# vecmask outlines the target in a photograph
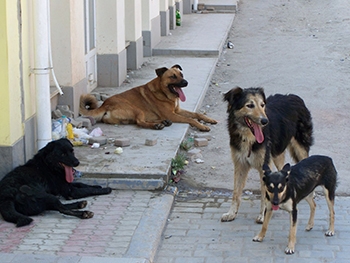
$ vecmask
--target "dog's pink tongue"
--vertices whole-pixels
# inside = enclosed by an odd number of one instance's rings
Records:
[[[181,88],[176,88],[176,92],[177,92],[181,101],[184,102],[186,99],[186,97],[184,93]]]
[[[262,143],[264,140],[264,136],[262,131],[261,126],[258,125],[254,123],[252,123],[252,126],[254,130],[254,134],[256,139],[258,143]]]
[[[277,210],[279,209],[279,206],[277,205],[272,205],[272,209],[276,211]]]
[[[64,165],[65,171],[66,180],[68,183],[72,183],[74,179],[74,177],[73,168],[68,166]]]

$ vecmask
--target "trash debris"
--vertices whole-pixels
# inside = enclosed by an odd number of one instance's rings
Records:
[[[96,149],[100,147],[100,143],[93,143],[91,146],[92,149]]]
[[[66,126],[66,135],[67,139],[72,140],[74,139],[73,127],[71,123],[67,123]]]
[[[123,149],[121,147],[117,147],[114,152],[116,154],[122,154],[123,153]]]
[[[100,127],[97,127],[95,128],[91,131],[89,135],[93,137],[98,137],[103,135],[103,133]]]
[[[83,144],[83,142],[81,141],[74,141],[76,140],[72,141],[73,146],[82,146]]]
[[[88,144],[89,138],[93,137],[88,134],[89,133],[87,129],[85,128],[73,128],[74,140],[75,141],[79,141],[83,143],[84,144]],[[74,146],[74,143],[73,144]]]
[[[197,158],[196,160],[195,158],[195,163],[199,163],[197,164],[201,163],[205,163],[203,162],[205,161],[199,158]]]
[[[232,49],[234,48],[234,44],[230,41],[228,41],[227,46],[227,48]]]
[[[243,199],[245,200],[249,200],[253,194],[254,193],[248,190],[247,190],[245,191],[244,192]]]

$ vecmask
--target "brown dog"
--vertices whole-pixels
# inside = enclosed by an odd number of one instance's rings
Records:
[[[99,121],[110,124],[133,124],[135,123],[141,127],[160,130],[166,126],[170,126],[172,122],[183,123],[187,123],[197,128],[202,131],[210,131],[209,127],[204,125],[199,122],[201,120],[215,125],[218,122],[202,114],[181,109],[179,103],[179,99],[184,102],[186,98],[181,88],[188,86],[188,82],[183,78],[182,69],[180,65],[175,65],[169,69],[165,67],[156,69],[157,77],[146,84],[131,89],[122,93],[112,96],[105,100],[103,104],[98,108],[95,96],[89,94],[80,96],[80,113],[84,116],[90,116]]]

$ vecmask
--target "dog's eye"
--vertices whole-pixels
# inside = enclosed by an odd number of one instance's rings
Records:
[[[278,190],[279,193],[283,192],[284,188],[285,187],[279,187]]]
[[[177,77],[175,73],[172,77],[171,75],[170,78],[175,79],[177,79]]]
[[[261,107],[264,108],[265,106],[264,102],[263,104],[262,102]]]
[[[255,105],[253,104],[247,104],[246,107],[251,109],[255,107]]]

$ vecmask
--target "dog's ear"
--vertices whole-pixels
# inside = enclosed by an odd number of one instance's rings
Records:
[[[229,104],[233,104],[235,100],[243,91],[243,89],[237,86],[226,93],[225,92],[223,100],[228,102]]]
[[[289,174],[291,170],[291,166],[288,162],[287,165],[286,163],[282,169],[282,171],[283,171]]]
[[[165,67],[161,67],[163,68],[159,68],[155,70],[157,76],[160,77],[169,69]]]
[[[261,96],[263,97],[264,103],[266,103],[266,98],[264,90],[264,88],[260,87],[259,86],[258,90]]]
[[[291,171],[291,166],[288,162],[287,164],[285,164],[281,171],[282,173],[286,175],[286,180],[288,180],[289,175]]]
[[[182,71],[182,67],[180,65],[176,64],[177,65],[173,65],[172,68],[177,68]]]

